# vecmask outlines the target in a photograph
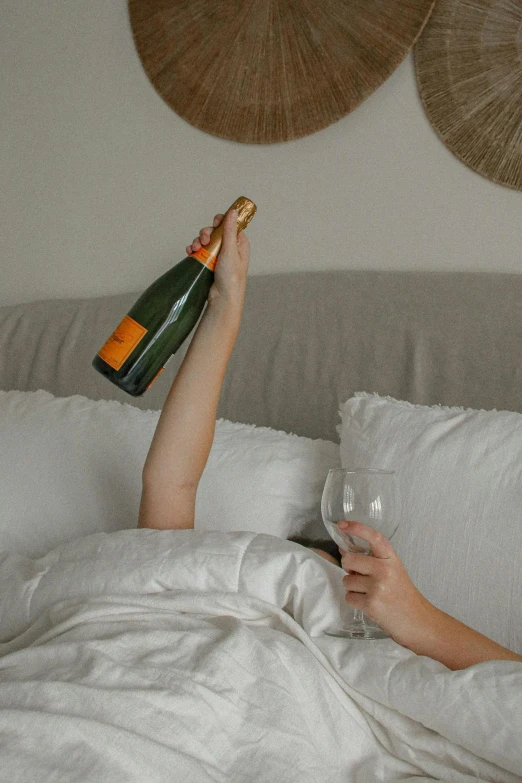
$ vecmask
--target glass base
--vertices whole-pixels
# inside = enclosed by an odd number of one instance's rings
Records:
[[[339,625],[324,632],[327,636],[353,639],[376,640],[390,638],[390,635],[385,631],[365,613],[348,605],[343,595],[340,601],[340,606]]]
[[[357,624],[350,627],[333,629],[325,631],[325,635],[333,637],[370,640],[389,638],[389,634],[377,626],[373,626]]]

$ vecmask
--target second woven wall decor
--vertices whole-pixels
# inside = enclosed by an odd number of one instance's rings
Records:
[[[192,125],[213,135],[245,143],[274,143],[303,137],[330,125],[350,112],[381,85],[404,59],[418,37],[432,9],[434,0],[234,0],[129,0],[130,19],[137,51],[150,81],[169,106]]]
[[[430,121],[442,140],[457,157],[476,172],[499,184],[522,190],[522,0],[438,0],[432,15],[415,48],[415,63],[420,95]]]

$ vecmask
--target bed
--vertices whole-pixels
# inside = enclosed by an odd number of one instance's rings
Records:
[[[317,505],[326,468],[354,459],[392,459],[405,475],[404,488],[428,478],[437,498],[447,494],[443,467],[449,443],[461,496],[474,489],[482,465],[503,489],[503,519],[487,548],[472,544],[484,538],[479,517],[448,516],[447,529],[434,529],[433,520],[408,504],[396,546],[432,601],[522,654],[520,477],[522,433],[522,276],[498,274],[341,271],[251,277],[239,338],[225,379],[218,428],[194,531],[136,531],[140,462],[183,350],[142,399],[131,399],[90,369],[91,358],[136,298],[136,294],[36,302],[0,308],[0,468],[3,510],[0,522],[0,779],[7,781],[230,781],[501,781],[522,781],[522,666],[514,662],[489,662],[455,673],[388,640],[365,643],[328,637],[323,633],[342,611],[341,570],[284,538],[296,528],[316,534],[322,529]],[[462,558],[462,574],[453,566],[444,577],[445,535]],[[399,433],[387,439],[387,416],[398,400],[402,406]],[[481,592],[493,556],[492,588]],[[252,515],[242,530],[246,494]],[[368,423],[358,443],[362,407]],[[462,459],[472,438],[474,458]],[[434,551],[418,566],[428,542]],[[429,451],[422,437],[431,428]],[[432,418],[419,429],[419,415]],[[493,493],[486,485],[482,506]]]

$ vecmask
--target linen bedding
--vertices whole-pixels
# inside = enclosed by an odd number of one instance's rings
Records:
[[[170,783],[174,781],[243,783],[369,781],[490,781],[511,783],[522,779],[522,664],[490,661],[456,673],[427,658],[419,657],[389,640],[358,642],[324,636],[324,630],[338,622],[342,599],[341,570],[300,546],[263,533],[127,530],[92,535],[61,546],[39,560],[5,552],[0,557],[0,779],[4,782]]]

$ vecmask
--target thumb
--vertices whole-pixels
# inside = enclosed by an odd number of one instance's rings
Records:
[[[237,217],[238,215],[237,210],[231,210],[226,214],[224,222],[223,240],[222,245],[222,250],[226,251],[237,246]]]

